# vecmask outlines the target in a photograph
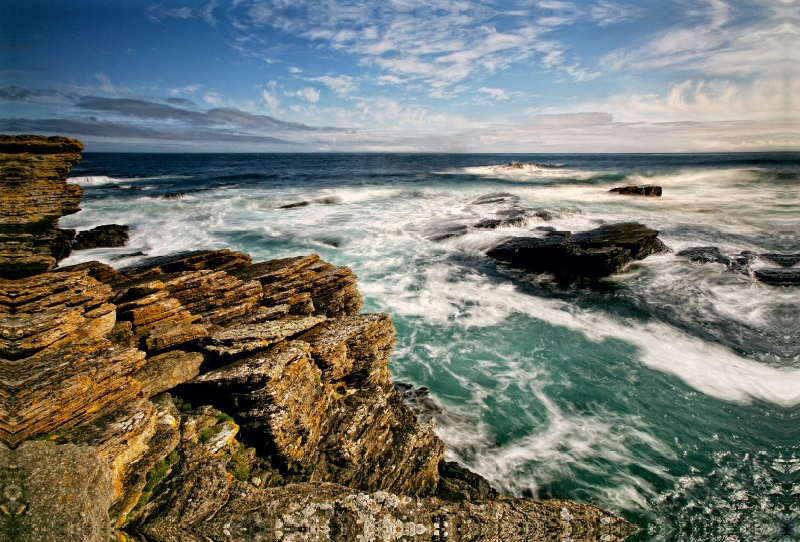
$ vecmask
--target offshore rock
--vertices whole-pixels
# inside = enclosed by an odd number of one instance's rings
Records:
[[[21,542],[108,542],[112,533],[108,510],[114,494],[110,470],[95,450],[89,446],[68,444],[60,445],[28,440],[12,451],[0,445],[0,485],[3,501],[0,510],[0,540]]]
[[[609,190],[609,192],[622,194],[623,195],[633,195],[654,197],[658,197],[662,196],[662,187],[656,186],[643,186],[631,185],[633,186],[616,187]]]
[[[25,136],[12,136],[0,135],[0,278],[21,278],[52,269],[56,263],[70,254],[74,230],[58,229],[58,219],[62,216],[78,212],[82,190],[81,186],[66,183],[66,176],[73,165],[81,160],[80,152],[84,147],[79,141],[61,137]]]
[[[81,231],[77,234],[73,243],[74,250],[81,250],[105,247],[119,247],[123,246],[128,242],[129,236],[129,226],[112,224],[98,226],[90,230]]]
[[[680,251],[676,253],[676,256],[684,257],[693,262],[700,263],[722,263],[726,265],[730,264],[730,258],[722,254],[719,248],[715,247],[692,247]]]
[[[754,275],[758,280],[767,284],[785,286],[800,285],[800,269],[761,268],[754,271]]]
[[[521,237],[513,238],[488,251],[487,255],[495,259],[506,262],[515,267],[538,273],[549,272],[564,276],[603,277],[622,271],[632,260],[641,260],[649,255],[670,251],[657,237],[658,232],[638,223],[622,223],[605,226],[573,235],[567,231],[550,231],[543,237]]]

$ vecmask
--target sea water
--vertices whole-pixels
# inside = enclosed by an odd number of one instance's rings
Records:
[[[579,500],[614,510],[643,528],[634,540],[795,540],[795,519],[800,509],[800,288],[770,286],[720,263],[694,263],[674,253],[690,247],[715,246],[726,254],[800,253],[800,154],[603,155],[223,154],[86,154],[69,181],[85,186],[82,212],[62,219],[61,227],[84,229],[111,222],[132,227],[127,247],[76,252],[61,265],[97,259],[121,268],[142,258],[186,250],[230,248],[251,254],[255,261],[312,253],[356,271],[366,310],[390,313],[399,332],[390,367],[395,381],[426,387],[442,411],[434,414],[437,432],[447,445],[447,456],[480,473],[505,495]],[[576,232],[627,220],[653,227],[672,252],[637,261],[622,273],[601,281],[566,284],[546,275],[529,275],[497,264],[484,253],[510,236],[543,236],[546,227]],[[608,193],[609,188],[633,184],[661,185],[663,197],[637,197]],[[474,228],[482,220],[513,216],[523,210],[524,223],[494,229]],[[526,164],[517,168],[501,167],[512,162]],[[770,264],[757,258],[753,268]],[[164,194],[186,194],[169,200]]]

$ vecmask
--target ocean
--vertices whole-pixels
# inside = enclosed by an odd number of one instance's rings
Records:
[[[800,254],[800,153],[622,155],[349,154],[86,154],[69,178],[85,188],[82,212],[61,219],[61,227],[84,229],[111,222],[132,227],[128,247],[74,252],[62,266],[96,259],[120,268],[144,257],[187,250],[228,248],[250,253],[255,261],[313,253],[356,272],[367,312],[389,312],[399,332],[390,367],[395,381],[428,388],[437,432],[449,448],[447,454],[482,475],[506,495],[574,499],[612,509],[643,528],[632,540],[673,541],[795,540],[800,501],[800,288],[759,283],[752,271],[775,265],[758,254]],[[578,232],[610,223],[638,221],[657,231],[672,253],[651,256],[606,279],[572,284],[507,268],[488,258],[485,252],[509,236],[542,236],[545,228]],[[729,257],[751,254],[749,268],[696,262],[675,254],[685,248],[714,246]],[[609,188],[634,184],[661,185],[662,198],[609,194]],[[523,219],[496,229],[474,227],[482,221],[520,215]]]

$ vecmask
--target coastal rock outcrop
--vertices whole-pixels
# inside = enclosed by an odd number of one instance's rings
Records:
[[[74,230],[58,229],[58,219],[62,216],[78,212],[83,191],[81,186],[66,183],[66,175],[74,164],[80,162],[83,146],[79,141],[62,137],[26,136],[12,136],[0,135],[0,278],[24,277],[51,269],[70,254]]]
[[[112,534],[145,541],[250,540],[428,540],[620,540],[637,530],[630,523],[597,507],[570,502],[502,498],[477,474],[444,460],[444,445],[434,432],[432,422],[418,419],[391,382],[388,365],[397,332],[387,314],[359,314],[363,305],[352,270],[324,262],[316,254],[253,264],[249,255],[227,250],[210,250],[147,258],[120,270],[95,261],[49,271],[56,260],[52,255],[27,262],[23,276],[0,278],[0,481],[4,488],[0,526],[16,540],[74,540],[106,542]],[[586,245],[613,246],[641,258],[657,249],[645,233],[613,229],[581,237]],[[68,139],[15,139],[10,149],[75,149]],[[68,200],[61,210],[78,209],[70,190],[62,187],[68,166],[46,180]],[[20,160],[38,163],[32,154]]]
[[[519,237],[513,238],[488,251],[487,255],[495,259],[532,272],[549,272],[564,276],[603,277],[619,272],[634,260],[640,260],[652,254],[664,253],[670,250],[657,238],[658,232],[638,223],[622,223],[603,226],[594,230],[573,234],[568,231],[548,231],[544,237]]]

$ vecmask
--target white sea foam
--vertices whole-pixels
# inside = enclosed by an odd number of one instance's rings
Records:
[[[67,178],[67,182],[84,186],[97,186],[111,184],[116,184],[125,182],[129,182],[133,179],[127,178],[114,178],[103,175],[97,175],[93,176],[82,176]]]

